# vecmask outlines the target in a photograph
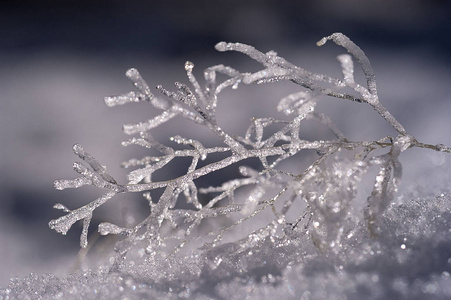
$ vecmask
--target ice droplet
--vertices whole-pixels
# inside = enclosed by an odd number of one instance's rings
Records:
[[[192,72],[194,65],[192,62],[188,61],[186,61],[185,64],[185,70],[188,72]]]
[[[323,46],[327,41],[327,38],[325,37],[324,37],[316,43],[318,47],[319,46]]]
[[[126,75],[133,83],[143,94],[148,95],[151,97],[153,96],[148,85],[141,76],[137,69],[133,68],[130,68],[126,73]]]
[[[84,149],[82,145],[78,144],[74,144],[73,147],[73,152],[77,155],[81,155],[84,151]]]
[[[89,185],[92,184],[91,180],[88,179],[84,177],[80,177],[73,180],[56,180],[54,183],[54,188],[58,190],[63,190],[69,188],[77,188],[85,185]]]
[[[204,77],[207,82],[214,82],[216,78],[216,73],[213,71],[209,70],[205,70],[204,73]]]
[[[451,148],[446,146],[442,144],[437,144],[436,147],[437,150],[443,152],[450,152],[451,150]]]
[[[65,212],[70,212],[72,211],[67,208],[67,207],[60,203],[56,203],[53,207],[54,209],[63,210]]]
[[[56,180],[54,183],[54,188],[58,190],[62,190],[65,189],[65,185],[63,184],[62,180]]]
[[[399,147],[401,152],[405,151],[407,149],[411,146],[413,141],[415,140],[413,137],[413,136],[406,134],[407,135],[399,136],[395,139],[395,142],[393,143]]]
[[[227,44],[229,43],[224,42],[220,42],[216,44],[215,47],[216,50],[222,52],[226,51],[231,47]]]
[[[131,230],[126,228],[123,228],[113,224],[106,222],[99,224],[98,228],[98,232],[102,235],[114,234],[118,234],[127,235],[131,233]]]
[[[114,96],[108,96],[104,98],[105,104],[109,107],[126,104],[126,103],[137,102],[143,101],[147,99],[145,95],[132,91],[130,92],[125,94]]]

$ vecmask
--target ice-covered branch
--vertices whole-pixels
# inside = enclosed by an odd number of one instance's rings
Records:
[[[337,78],[308,71],[289,62],[272,51],[265,53],[245,44],[220,42],[215,46],[218,51],[238,51],[263,65],[262,69],[252,73],[221,65],[215,65],[204,70],[205,87],[201,85],[194,74],[194,64],[188,61],[184,65],[190,86],[176,81],[174,92],[157,85],[160,98],[155,95],[136,69],[129,69],[126,74],[137,90],[120,95],[105,98],[105,103],[110,106],[146,101],[159,111],[158,115],[144,122],[124,125],[124,132],[128,135],[140,134],[122,143],[123,146],[136,145],[157,153],[138,159],[131,159],[121,164],[126,168],[136,168],[128,172],[126,184],[119,184],[108,173],[105,167],[79,145],[74,146],[73,151],[84,163],[76,162],[73,169],[81,176],[75,179],[55,181],[55,188],[62,189],[92,185],[107,191],[101,197],[78,209],[70,210],[61,204],[54,205],[66,214],[49,223],[49,227],[65,235],[75,222],[82,221],[81,246],[86,248],[88,229],[95,209],[104,204],[120,192],[143,192],[148,201],[150,214],[142,221],[128,229],[105,221],[98,226],[101,235],[114,234],[124,237],[116,246],[119,260],[138,244],[143,243],[147,254],[154,255],[160,249],[173,254],[181,253],[184,248],[208,250],[221,245],[227,235],[242,226],[246,237],[234,240],[235,252],[251,249],[263,241],[290,243],[291,239],[309,233],[310,240],[319,250],[339,252],[340,240],[348,221],[351,204],[357,193],[358,184],[371,168],[378,169],[373,190],[367,200],[368,204],[361,217],[366,221],[369,234],[375,237],[380,233],[380,218],[393,198],[401,179],[402,167],[398,157],[412,146],[450,153],[451,148],[443,145],[428,145],[416,140],[379,101],[374,73],[366,54],[347,37],[340,33],[335,33],[318,41],[319,47],[331,40],[351,53],[338,56],[344,78]],[[242,135],[232,135],[223,130],[216,117],[221,91],[229,88],[236,89],[241,84],[273,84],[279,81],[288,81],[297,84],[300,90],[284,97],[275,103],[279,115],[253,117],[248,127],[243,129]],[[351,141],[326,114],[316,111],[318,102],[325,96],[370,104],[398,133],[394,138],[388,135],[377,140]],[[156,140],[151,133],[153,129],[164,126],[173,118],[185,119],[187,126],[201,126],[210,130],[216,137],[220,145],[209,147],[200,139],[177,135],[163,140]],[[153,173],[168,169],[180,159],[189,160],[190,164],[182,175],[159,181]],[[333,137],[327,140],[320,137],[311,140],[304,136],[302,127],[306,120],[314,120],[316,125],[331,132]],[[223,178],[218,186],[199,186],[200,179],[218,175],[218,171],[238,167],[239,173],[229,178]],[[367,83],[365,87],[356,83],[353,59],[361,66]],[[216,225],[205,233],[204,221],[217,221]],[[248,229],[247,224],[257,219],[258,228]],[[151,198],[151,190],[162,190],[159,197]],[[343,88],[351,88],[351,94],[343,92]],[[306,223],[301,231],[300,222]],[[180,206],[180,201],[190,204]],[[246,166],[253,161],[252,168]]]

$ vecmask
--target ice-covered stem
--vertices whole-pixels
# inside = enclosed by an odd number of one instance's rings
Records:
[[[84,248],[87,244],[87,232],[93,212],[96,208],[102,205],[118,193],[127,191],[132,192],[136,192],[147,191],[160,188],[164,188],[168,191],[159,200],[157,205],[152,208],[152,216],[160,218],[165,214],[159,214],[166,211],[174,205],[173,198],[169,199],[168,193],[175,190],[184,191],[189,203],[191,200],[195,206],[199,209],[201,208],[196,196],[197,192],[193,180],[240,161],[253,157],[283,156],[290,148],[290,143],[277,147],[249,150],[243,155],[233,155],[220,161],[213,163],[198,169],[191,168],[186,175],[172,180],[139,184],[134,183],[134,176],[129,184],[122,186],[110,183],[97,178],[96,184],[91,180],[87,184],[91,184],[111,190],[98,199],[72,212],[60,204],[55,207],[65,210],[68,214],[49,223],[50,228],[54,229],[60,233],[65,234],[76,221],[83,220],[83,229],[81,237],[81,246]],[[340,146],[349,149],[363,146],[366,147],[378,145],[372,142],[366,142],[356,143],[341,141],[326,141],[312,142],[302,141],[295,150],[312,149],[324,151],[326,149],[334,149],[331,153],[335,152]],[[76,146],[77,153],[88,161],[101,173],[109,179],[104,168],[99,168],[100,164],[92,156],[85,152],[80,150],[81,146]],[[78,178],[74,180],[57,181],[59,189],[77,187],[72,182],[77,182]],[[245,184],[250,184],[255,183],[258,179],[253,179],[231,187],[234,189]],[[111,226],[102,225],[99,229],[105,234],[107,229],[112,231]],[[317,166],[329,155],[322,155],[319,160],[312,165]],[[207,208],[212,207],[220,198],[216,200],[214,198]],[[180,142],[196,144],[196,141],[180,140]],[[183,156],[182,152],[188,150],[180,150],[179,156]],[[231,189],[226,189],[227,194],[231,193]],[[89,177],[94,176],[95,172],[91,172]],[[199,149],[197,153],[201,153],[205,150]],[[121,232],[129,232],[125,229],[121,229]],[[166,164],[168,160],[160,160]],[[137,169],[137,171],[145,170],[150,171],[146,169]],[[147,142],[152,144],[148,137]],[[182,187],[182,189],[177,189],[174,187]],[[194,157],[194,152],[189,155]],[[160,150],[165,152],[165,148]],[[217,150],[227,150],[218,148]],[[177,136],[175,140],[180,139]],[[117,227],[113,230],[117,231]],[[135,174],[134,171],[130,174]]]
[[[389,153],[376,157],[371,160],[371,165],[380,165],[379,172],[376,178],[373,190],[367,200],[368,204],[364,212],[365,219],[366,219],[369,232],[372,237],[378,237],[380,230],[380,219],[387,206],[389,205],[395,194],[400,183],[402,175],[402,166],[398,159],[400,153],[407,149],[410,145],[412,141],[405,136],[400,136],[395,139]]]
[[[72,180],[56,180],[54,183],[54,187],[58,190],[62,190],[68,188],[77,188],[84,185],[93,185],[97,187],[108,189],[114,191],[118,193],[125,192],[124,187],[118,184],[115,179],[108,174],[106,168],[102,165],[92,156],[89,153],[85,152],[83,147],[78,144],[73,145],[73,150],[76,155],[84,161],[89,164],[90,168],[89,168],[78,162],[73,163],[73,169],[83,177]]]
[[[205,126],[215,133],[226,145],[230,147],[233,152],[237,153],[241,153],[246,150],[238,141],[234,139],[220,128],[216,122],[215,117],[215,109],[213,108],[206,110],[201,107],[196,97],[186,85],[179,83],[175,83],[175,84],[179,91],[178,93],[171,92],[167,90],[160,86],[157,87],[158,90],[168,97],[186,105],[195,110],[197,114],[201,116],[201,118],[197,117],[195,120],[197,124]],[[194,77],[191,73],[191,64],[187,74],[191,74],[190,78],[198,86],[197,82]],[[191,117],[192,113],[190,114],[184,114],[190,119],[194,119]],[[202,93],[199,90],[198,93]]]
[[[49,227],[62,234],[65,235],[74,223],[80,220],[83,220],[83,226],[82,233],[80,239],[80,245],[82,248],[86,248],[88,243],[87,238],[88,230],[92,216],[94,210],[105,203],[118,193],[117,192],[109,191],[97,199],[82,207],[75,210],[71,211],[66,215],[54,220],[49,221]],[[56,206],[55,208],[60,208],[60,206]]]
[[[312,91],[319,92],[333,97],[359,102],[365,102],[365,100],[361,98],[324,87],[315,83],[317,81],[319,82],[332,83],[338,87],[342,85],[342,81],[323,74],[319,74],[308,71],[287,61],[283,58],[278,56],[275,52],[271,51],[265,54],[259,51],[253,47],[242,43],[232,43],[220,42],[215,47],[219,52],[230,51],[237,51],[247,55],[267,68],[253,74],[242,74],[242,79],[244,84],[255,83],[273,82],[281,80],[289,80]]]
[[[188,173],[183,176],[168,181],[152,182],[148,183],[127,185],[126,187],[128,191],[133,192],[140,192],[165,187],[171,184],[181,184],[185,181],[191,181],[199,178],[217,170],[220,170],[240,161],[253,157],[281,155],[285,153],[284,147],[280,146],[280,147],[267,148],[261,149],[251,149],[239,155],[233,155],[216,162],[210,164],[197,169],[192,172]]]
[[[159,126],[180,114],[189,120],[201,125],[205,125],[211,130],[228,146],[236,153],[244,151],[244,147],[221,129],[216,123],[215,110],[216,105],[215,101],[210,101],[213,103],[208,103],[206,94],[202,91],[198,82],[192,73],[193,63],[186,62],[185,67],[189,80],[193,84],[196,95],[194,95],[188,87],[181,83],[175,83],[179,92],[171,92],[165,89],[161,85],[156,88],[163,94],[174,101],[168,101],[157,98],[151,93],[148,85],[142,78],[136,69],[131,69],[126,72],[127,77],[131,80],[140,93],[130,92],[122,95],[106,97],[104,102],[109,106],[113,106],[120,105],[131,102],[150,101],[153,106],[164,111],[161,114],[147,121],[136,124],[126,124],[123,128],[125,133],[129,135],[147,131]],[[215,69],[211,72],[219,70],[219,68]],[[214,98],[217,98],[215,93]]]
[[[78,162],[74,163],[74,170],[82,176],[82,177],[71,180],[56,180],[54,184],[56,189],[61,190],[68,188],[77,188],[84,185],[90,185],[109,190],[103,196],[82,207],[72,211],[61,204],[56,204],[54,208],[63,210],[69,214],[49,222],[49,227],[65,235],[72,225],[79,220],[83,220],[83,227],[80,242],[81,247],[84,248],[87,246],[87,238],[88,230],[92,216],[94,210],[108,201],[115,195],[126,191],[125,187],[118,184],[114,178],[108,174],[106,168],[97,161],[93,156],[86,152],[80,144],[74,144],[73,149],[74,153],[85,162],[89,164],[89,168]]]
[[[318,47],[324,45],[328,40],[332,40],[336,44],[345,48],[350,53],[354,56],[361,66],[367,80],[367,84],[369,92],[373,95],[377,95],[377,91],[376,82],[375,76],[369,60],[362,49],[353,42],[345,35],[341,33],[334,33],[331,35],[323,38],[317,42]]]
[[[192,181],[213,172],[227,167],[235,163],[254,157],[280,156],[285,154],[290,150],[291,144],[284,144],[284,145],[259,149],[253,149],[247,150],[243,155],[233,155],[216,162],[210,164],[197,169],[182,176],[177,178],[165,181],[154,182],[134,184],[125,185],[124,188],[129,192],[140,192],[152,190],[165,187],[171,184],[179,185],[186,181]],[[311,142],[302,140],[296,148],[297,152],[304,150],[332,151],[331,154],[340,148],[344,148],[350,150],[362,147],[367,148],[374,147],[374,149],[387,147],[392,144],[383,144],[376,141],[352,142],[336,140],[338,141],[317,141]],[[327,155],[322,155],[317,163],[320,164]]]
[[[294,82],[313,91],[317,91],[337,98],[341,98],[359,102],[367,102],[400,134],[405,135],[406,131],[403,127],[378,100],[375,76],[370,63],[364,52],[347,37],[340,33],[335,33],[318,41],[318,46],[324,45],[328,40],[332,40],[337,44],[347,49],[357,60],[363,69],[367,82],[367,89],[363,88],[356,84],[353,80],[349,80],[352,69],[346,70],[345,80],[345,84],[353,89],[361,95],[361,98],[339,92],[338,90],[332,90],[312,82],[314,81],[332,83],[338,87],[343,86],[343,81],[338,79],[321,74],[316,74],[305,70],[288,62],[284,59],[278,56],[274,52],[262,53],[251,46],[239,43],[230,43],[220,42],[214,47],[219,51],[237,51],[247,55],[267,68],[253,74],[244,75],[243,83],[260,83],[277,81],[282,80],[289,80]]]
[[[451,153],[451,147],[446,146],[442,144],[431,145],[429,144],[421,143],[415,140],[413,144],[413,146],[430,149],[440,152],[442,152]]]
[[[379,101],[377,93],[376,78],[370,62],[362,49],[353,42],[345,35],[341,33],[334,33],[331,35],[323,38],[317,42],[317,46],[323,46],[328,40],[332,40],[336,44],[345,48],[359,63],[363,71],[367,81],[367,88],[369,93],[358,88],[358,85],[348,79],[353,70],[351,69],[344,69],[345,80],[350,87],[361,93],[362,97],[400,134],[404,135],[408,134],[404,128],[384,106]],[[343,57],[339,57],[342,66],[346,64]]]

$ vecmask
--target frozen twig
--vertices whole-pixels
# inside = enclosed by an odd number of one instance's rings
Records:
[[[86,248],[88,230],[95,209],[104,204],[120,192],[143,192],[149,203],[150,214],[143,221],[129,228],[104,222],[99,225],[99,232],[103,235],[112,234],[121,235],[124,239],[116,245],[120,259],[138,243],[146,243],[146,253],[154,255],[157,249],[165,249],[166,253],[179,253],[188,245],[207,250],[220,245],[226,235],[245,223],[257,219],[262,225],[257,229],[246,232],[246,237],[235,241],[237,252],[253,247],[263,240],[276,240],[276,236],[282,234],[285,240],[309,232],[313,244],[323,251],[330,249],[337,252],[352,201],[357,192],[357,185],[370,168],[379,168],[374,187],[363,215],[370,234],[375,237],[380,233],[380,218],[393,198],[401,179],[402,167],[398,159],[401,153],[412,147],[425,148],[450,153],[451,148],[440,144],[432,145],[417,142],[379,101],[374,73],[369,60],[363,51],[344,34],[335,33],[318,41],[319,47],[331,40],[351,53],[338,56],[344,78],[336,78],[308,71],[289,62],[272,51],[264,53],[246,44],[221,42],[215,46],[218,51],[235,51],[243,53],[263,65],[263,69],[252,73],[239,71],[229,66],[215,65],[204,70],[205,87],[201,85],[194,74],[194,64],[187,60],[185,68],[190,86],[176,82],[174,92],[158,85],[157,89],[164,97],[156,97],[136,69],[129,69],[126,74],[137,90],[117,96],[106,97],[105,102],[109,107],[135,102],[147,101],[160,112],[156,117],[140,123],[124,125],[124,132],[129,135],[140,134],[124,142],[123,146],[136,145],[155,151],[159,154],[123,162],[125,168],[137,168],[129,172],[126,184],[120,184],[108,174],[107,169],[79,145],[74,146],[73,151],[84,163],[74,163],[74,169],[81,177],[70,180],[57,180],[54,187],[59,190],[90,185],[106,190],[102,197],[72,211],[60,203],[54,207],[63,211],[65,215],[49,223],[49,227],[64,235],[76,221],[83,221],[80,246]],[[222,129],[216,118],[219,96],[225,88],[238,88],[239,84],[255,84],[274,83],[280,81],[290,81],[301,87],[299,91],[283,97],[276,108],[285,118],[258,116],[252,118],[249,126],[242,136],[229,134]],[[316,111],[318,102],[324,95],[369,104],[397,131],[397,137],[386,136],[375,141],[350,141],[326,114]],[[176,117],[184,119],[194,126],[202,126],[212,132],[221,144],[214,147],[206,147],[201,140],[176,135],[160,142],[152,137],[151,131]],[[219,186],[199,187],[198,180],[233,165],[239,166],[240,175],[225,179]],[[155,180],[153,174],[182,158],[189,159],[190,163],[183,175],[159,181]],[[301,127],[305,120],[315,120],[317,125],[331,131],[335,138],[310,140],[302,136]],[[305,150],[316,151],[308,166],[295,172],[285,170],[283,166],[296,164]],[[203,233],[197,232],[204,220],[223,219],[221,227]],[[364,87],[355,82],[353,57],[362,69],[367,83]],[[150,191],[162,189],[161,196],[152,199]],[[303,219],[307,219],[304,230],[295,230]],[[259,162],[258,166],[246,167],[250,159]],[[186,202],[189,209],[181,209],[178,204],[180,200]],[[350,88],[354,94],[341,92],[344,87]],[[227,78],[217,83],[217,74]],[[269,211],[270,218],[259,218]],[[221,158],[215,160],[213,154],[220,154]],[[167,241],[178,241],[175,246]],[[304,208],[295,211],[295,206]]]

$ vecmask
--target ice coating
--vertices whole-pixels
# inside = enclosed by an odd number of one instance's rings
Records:
[[[345,82],[349,84],[353,84],[354,82],[354,67],[353,63],[352,58],[350,55],[344,54],[343,55],[339,55],[337,58],[341,64],[342,68],[342,70]]]
[[[112,107],[118,105],[122,105],[127,103],[140,102],[146,100],[147,100],[145,95],[131,91],[131,92],[122,95],[116,96],[109,96],[104,98],[105,104],[110,107]]]
[[[145,81],[141,76],[137,69],[133,68],[127,70],[126,75],[140,91],[142,93],[150,98],[154,96],[152,94],[148,85]]]
[[[335,33],[327,37],[322,38],[321,40],[317,42],[317,45],[320,46],[324,45],[328,40],[331,40],[338,45],[343,47],[348,50],[348,52],[352,54],[357,60],[361,66],[367,80],[368,89],[372,95],[377,95],[377,92],[375,76],[369,60],[366,56],[362,49],[359,47],[346,36],[341,33]]]
[[[238,279],[246,280],[253,287],[267,291],[261,295],[288,293],[295,298],[320,296],[315,278],[322,281],[331,273],[331,290],[350,297],[360,286],[357,277],[363,273],[376,286],[383,275],[382,267],[371,273],[366,271],[372,257],[385,258],[385,266],[398,265],[408,272],[406,258],[414,247],[394,229],[403,223],[387,226],[387,214],[404,214],[393,204],[403,171],[399,157],[411,148],[416,147],[450,153],[450,148],[441,144],[431,145],[418,142],[379,101],[374,73],[368,59],[361,49],[342,33],[336,33],[321,40],[319,46],[331,39],[350,53],[338,57],[344,78],[335,78],[305,70],[287,61],[272,51],[264,53],[246,44],[221,42],[215,46],[218,51],[239,51],[263,65],[262,70],[251,73],[218,64],[204,70],[205,88],[200,85],[193,73],[194,64],[188,61],[184,65],[191,86],[177,82],[174,91],[158,86],[163,99],[156,98],[135,68],[126,72],[138,91],[106,98],[106,105],[113,106],[145,99],[159,111],[157,116],[140,123],[123,125],[127,135],[140,134],[124,142],[124,146],[135,145],[154,151],[146,157],[126,161],[123,166],[131,169],[124,184],[118,184],[99,161],[77,144],[72,149],[83,162],[74,163],[74,170],[82,177],[72,180],[57,180],[54,187],[61,189],[93,185],[105,192],[103,196],[75,210],[70,210],[61,204],[56,205],[65,215],[49,223],[49,227],[64,235],[77,221],[82,221],[80,245],[87,248],[89,227],[97,209],[119,193],[143,193],[149,204],[149,216],[128,228],[103,221],[98,228],[101,235],[121,235],[108,276],[101,272],[89,275],[104,283],[117,274],[130,274],[130,281],[115,278],[124,290],[113,289],[103,294],[113,297],[139,289],[137,282],[145,283],[141,295],[177,297],[190,297],[214,295],[232,299],[245,295]],[[256,83],[275,84],[279,81],[287,81],[299,85],[299,91],[283,97],[279,102],[274,116],[255,116],[246,131],[231,134],[215,119],[222,91]],[[373,141],[351,141],[328,116],[316,110],[316,104],[325,96],[361,102],[370,106],[393,127],[397,135],[388,132],[386,137]],[[151,134],[154,128],[165,126],[172,118],[180,118],[189,126],[203,126],[216,136],[218,145],[210,147],[201,139],[178,135],[157,140]],[[363,211],[354,211],[351,205],[359,192],[360,182],[369,174],[376,174]],[[186,161],[182,174],[158,181],[154,174],[181,160]],[[355,84],[352,57],[362,66],[368,86]],[[433,211],[449,224],[446,207],[435,208],[428,204],[420,212],[427,216]],[[216,186],[203,186],[199,183],[208,176],[222,176],[224,170],[228,175]],[[392,277],[398,295],[412,295],[402,290],[406,274]],[[435,221],[430,224],[423,220],[415,220],[425,228],[436,230],[442,223]],[[320,264],[325,272],[309,276],[309,268]],[[420,234],[412,227],[404,233],[412,240]],[[308,121],[315,124],[314,131],[306,134],[303,126]],[[391,237],[386,245],[378,239],[383,235]],[[442,275],[442,280],[447,282],[449,275],[448,269]],[[308,284],[295,285],[299,278],[305,279]],[[437,200],[449,204],[449,195]],[[410,203],[411,214],[416,212],[414,203]],[[351,89],[349,95],[342,91],[343,87]],[[449,226],[441,233],[449,236]],[[433,284],[433,280],[425,279],[425,284]],[[319,135],[327,130],[333,135]],[[227,290],[238,291],[233,296]],[[154,190],[161,191],[151,196]]]

